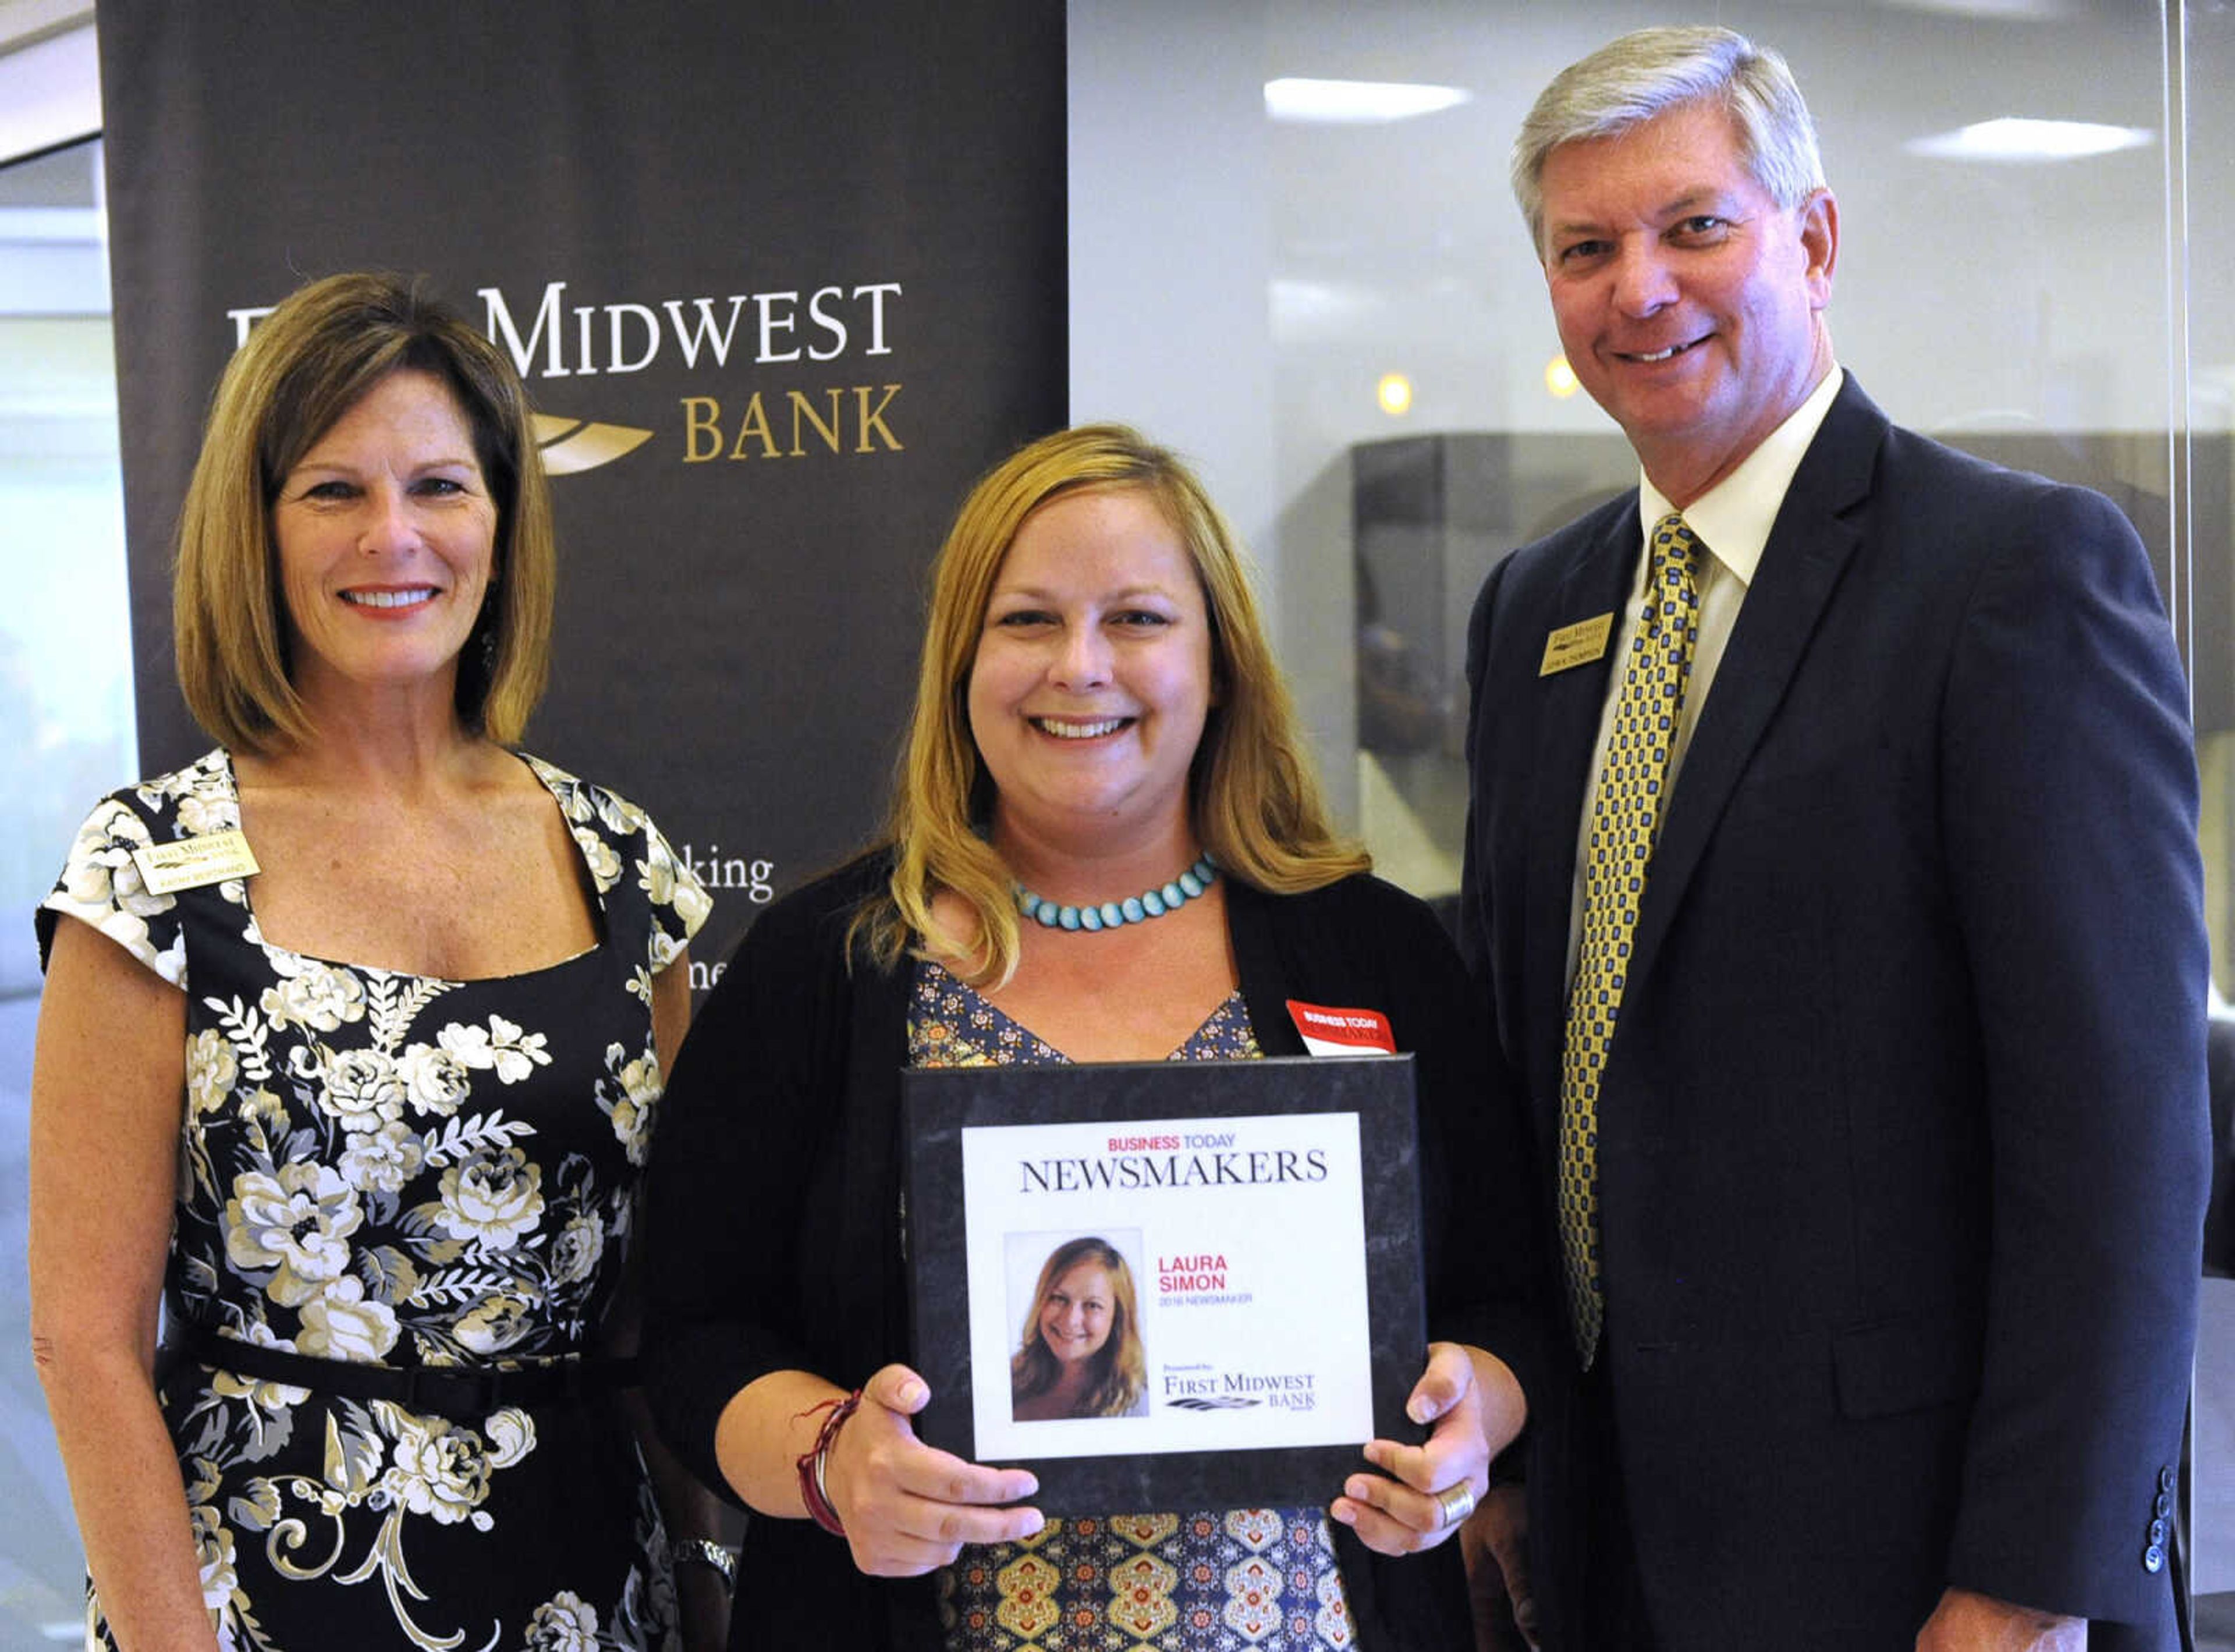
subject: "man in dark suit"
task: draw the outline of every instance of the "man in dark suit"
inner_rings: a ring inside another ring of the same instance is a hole
[[[1471,803],[1462,933],[1494,996],[1498,1039],[1530,1101],[1575,1338],[1570,1397],[1532,1396],[1538,1604],[1561,1644],[1632,1649],[2076,1647],[2175,1642],[2171,1518],[2193,1336],[2206,1165],[2205,979],[2195,770],[2181,670],[2143,548],[2127,521],[2099,495],[1983,465],[1891,424],[1836,363],[1825,324],[1839,234],[1806,110],[1782,61],[1722,29],[1629,35],[1563,72],[1538,101],[1516,146],[1514,171],[1570,364],[1638,453],[1641,488],[1505,560],[1481,591],[1470,630]]]

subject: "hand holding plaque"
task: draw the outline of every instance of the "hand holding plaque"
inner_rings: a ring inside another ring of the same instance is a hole
[[[921,1377],[897,1363],[878,1370],[863,1386],[860,1406],[834,1434],[828,1451],[824,1488],[841,1521],[857,1569],[868,1576],[911,1577],[953,1562],[963,1544],[1005,1542],[1032,1536],[1041,1529],[1044,1518],[1033,1509],[1013,1507],[1034,1495],[1038,1485],[1029,1472],[984,1468],[921,1443],[910,1420],[930,1397]]]
[[[1519,1434],[1527,1410],[1517,1383],[1504,1363],[1458,1343],[1431,1343],[1428,1366],[1407,1402],[1407,1415],[1432,1427],[1428,1439],[1419,1446],[1382,1439],[1368,1443],[1364,1456],[1381,1474],[1353,1473],[1330,1511],[1331,1518],[1352,1527],[1369,1546],[1387,1554],[1417,1552],[1447,1541],[1487,1491],[1489,1460]]]

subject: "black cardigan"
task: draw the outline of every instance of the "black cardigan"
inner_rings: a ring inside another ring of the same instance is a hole
[[[884,882],[889,862],[871,856],[783,899],[756,921],[695,1020],[664,1096],[644,1205],[647,1387],[663,1438],[707,1485],[731,1498],[714,1456],[715,1424],[731,1397],[757,1378],[779,1369],[804,1369],[849,1387],[910,1352],[909,1315],[900,1237],[899,1074],[907,1061],[908,967],[882,971],[858,953],[849,969],[843,937],[855,909]],[[1422,902],[1363,875],[1304,895],[1269,896],[1229,878],[1226,908],[1243,993],[1260,1045],[1268,1056],[1305,1053],[1285,1000],[1383,1010],[1399,1048],[1415,1052],[1421,1099],[1429,1311],[1432,1334],[1492,1347],[1530,1381],[1537,1339],[1524,1121],[1492,1073],[1488,1011],[1441,928]],[[927,1579],[872,1580],[855,1571],[847,1546],[807,1521],[750,1518],[737,1578],[731,1646],[812,1647],[829,1652],[936,1652],[942,1643]],[[1334,1532],[1361,1647],[1387,1652],[1440,1652],[1471,1643],[1455,1542],[1401,1561],[1373,1555],[1340,1524]]]

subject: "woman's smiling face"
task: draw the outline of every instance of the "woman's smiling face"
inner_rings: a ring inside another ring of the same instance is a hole
[[[1099,1262],[1083,1261],[1072,1265],[1052,1284],[1041,1305],[1038,1322],[1040,1337],[1052,1356],[1065,1366],[1090,1359],[1101,1351],[1111,1333],[1115,1299],[1111,1274]]]
[[[967,709],[979,752],[999,791],[995,818],[1068,839],[1105,828],[1116,849],[1187,829],[1190,773],[1212,700],[1212,650],[1208,610],[1199,579],[1178,534],[1145,490],[1120,487],[1066,493],[1032,511],[1016,534],[994,582],[968,682]]]
[[[452,669],[479,614],[491,579],[498,515],[477,458],[469,426],[453,394],[441,380],[422,370],[401,370],[379,381],[318,440],[284,479],[271,511],[291,643],[292,677],[301,693],[329,682],[396,685],[434,678]]]

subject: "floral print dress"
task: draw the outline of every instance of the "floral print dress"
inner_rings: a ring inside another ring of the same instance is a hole
[[[456,982],[308,957],[264,940],[242,879],[151,894],[131,851],[240,824],[230,757],[222,751],[103,800],[80,830],[62,878],[38,913],[43,949],[61,914],[88,922],[187,996],[187,1093],[174,1236],[163,1290],[166,1322],[323,1359],[409,1366],[511,1366],[594,1354],[597,1328],[614,1296],[662,1085],[651,1018],[652,983],[705,919],[709,898],[644,813],[616,795],[524,757],[569,823],[598,895],[600,944],[564,962],[516,976]],[[349,1400],[185,1361],[165,1373],[160,1400],[182,1465],[206,1602],[226,1652],[327,1652],[331,1649],[665,1649],[675,1646],[675,1598],[660,1523],[632,1437],[611,1398],[499,1411],[469,1425],[380,1400]],[[110,1645],[96,1598],[88,1606],[88,1645]]]
[[[936,1580],[947,1652],[1347,1652],[1356,1641],[1325,1507],[1162,1511],[1049,1520],[1037,1536],[1014,1544],[965,1546],[954,1564],[941,1569]],[[916,963],[908,1022],[911,1064],[928,1067],[1065,1063],[1068,1059],[934,960]],[[1181,1060],[1253,1059],[1262,1055],[1242,993],[1235,991],[1170,1057]]]

